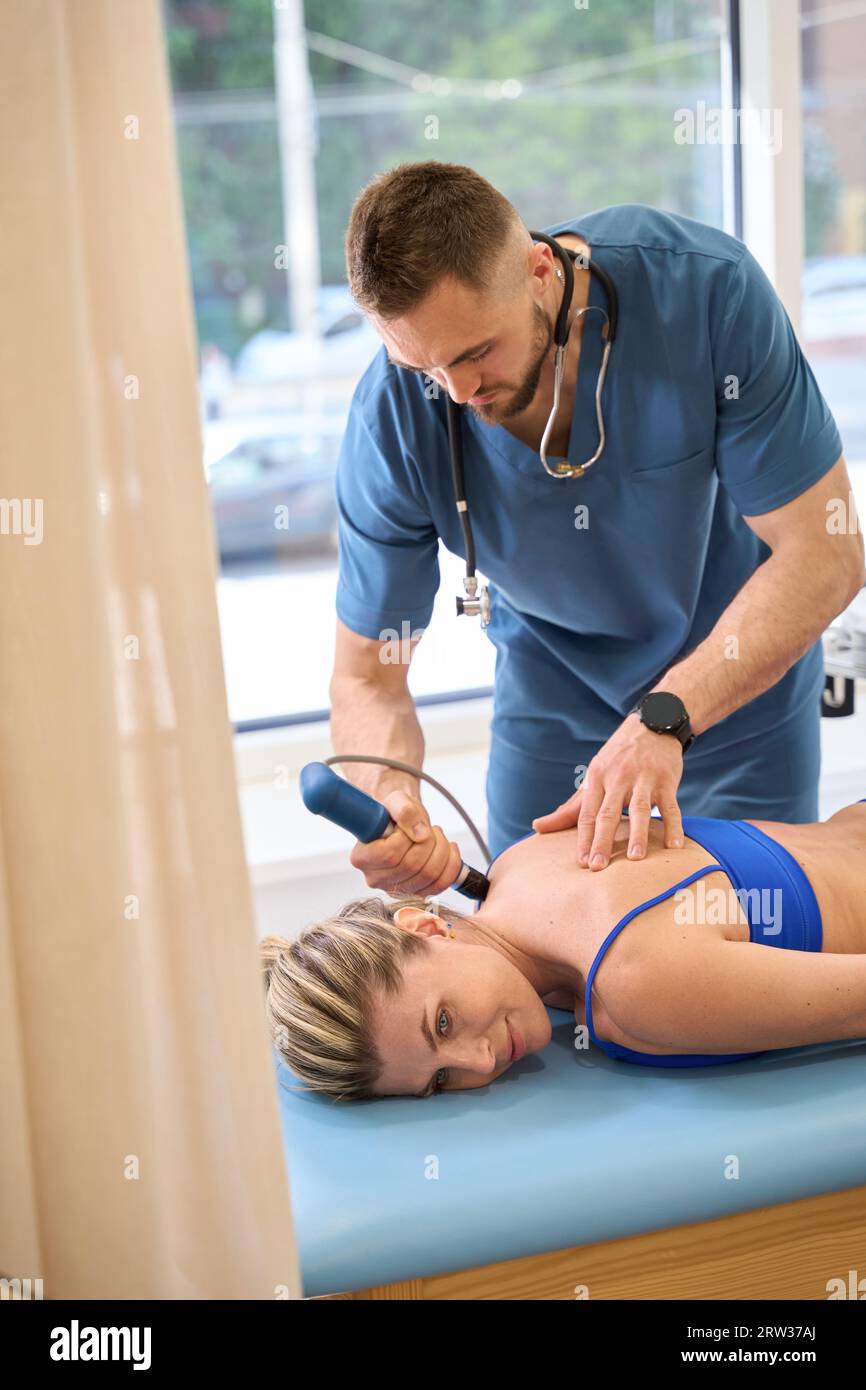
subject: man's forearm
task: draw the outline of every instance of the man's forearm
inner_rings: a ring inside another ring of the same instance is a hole
[[[414,703],[409,693],[393,693],[376,682],[347,676],[334,679],[331,685],[331,737],[335,754],[348,753],[382,756],[403,761],[421,769],[425,752],[424,740]],[[337,765],[342,775],[377,799],[389,791],[400,787],[419,797],[419,780],[404,772],[374,764],[346,763]]]
[[[822,574],[796,554],[774,552],[754,573],[730,603],[703,642],[668,671],[651,689],[670,691],[682,699],[688,711],[693,732],[698,735],[777,683],[850,601],[849,588],[839,582],[838,571]]]

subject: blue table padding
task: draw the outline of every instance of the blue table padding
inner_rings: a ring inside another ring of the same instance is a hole
[[[487,1087],[426,1099],[398,1098],[343,1104],[285,1088],[298,1080],[274,1055],[285,1149],[305,1296],[344,1291],[477,1266],[719,1217],[866,1184],[866,1039],[769,1052],[756,1059],[708,1068],[661,1070],[610,1059],[597,1049],[575,1051],[573,1016],[549,1009],[554,1034],[545,1051],[528,1056]],[[725,1177],[732,1154],[739,1160],[739,1178]]]

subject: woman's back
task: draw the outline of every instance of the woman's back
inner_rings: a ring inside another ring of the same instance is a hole
[[[862,909],[866,887],[866,805],[857,802],[822,824],[794,825],[777,822],[724,821],[684,816],[685,844],[680,850],[665,849],[662,821],[651,820],[646,858],[627,861],[628,820],[618,829],[610,865],[603,871],[582,870],[576,863],[576,830],[524,837],[490,865],[491,888],[484,912],[502,910],[522,948],[541,957],[566,953],[580,973],[584,987],[573,1003],[577,1022],[586,1023],[595,1042],[614,1055],[661,1065],[698,1065],[751,1055],[719,1049],[698,1055],[632,1038],[612,1017],[604,999],[614,1000],[622,973],[653,951],[671,950],[686,931],[693,943],[695,936],[813,951],[866,952],[866,914]],[[590,986],[590,1008],[586,1009],[585,982]]]

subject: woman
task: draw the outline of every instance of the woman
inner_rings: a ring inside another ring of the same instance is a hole
[[[653,817],[645,859],[627,861],[628,822],[622,819],[609,866],[602,875],[576,864],[576,828],[542,835],[533,832],[501,853],[489,867],[490,893],[473,917],[464,916],[421,898],[357,900],[290,942],[272,936],[261,943],[269,1019],[277,1048],[293,1071],[312,1088],[342,1100],[486,1086],[526,1054],[544,1049],[553,1033],[545,1005],[575,1010],[575,1044],[648,1066],[695,1066],[739,1060],[770,1050],[866,1036],[866,804],[860,800],[821,823],[804,824],[683,817],[684,847],[666,850],[662,821]]]

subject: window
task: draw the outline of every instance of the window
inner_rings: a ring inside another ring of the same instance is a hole
[[[730,226],[720,144],[674,142],[674,112],[680,107],[721,106],[727,4],[713,0],[608,0],[583,7],[546,0],[504,8],[500,0],[444,0],[439,4],[339,6],[324,0],[163,0],[201,361],[203,451],[220,554],[219,604],[230,713],[235,723],[295,718],[325,709],[332,656],[336,581],[334,467],[352,390],[382,342],[353,305],[345,281],[343,239],[352,200],[377,171],[407,160],[434,159],[471,164],[506,194],[531,226],[543,227],[609,203],[639,200],[721,226]],[[462,592],[463,561],[443,551],[435,614],[413,660],[409,683],[417,698],[491,686],[495,652],[475,619],[455,619],[454,596]],[[290,47],[287,10],[302,15],[301,49]]]
[[[840,3],[836,0],[803,0],[801,19],[802,44],[805,255],[802,282],[801,339],[818,382],[839,425],[861,521],[866,517],[866,398],[863,387],[866,352],[866,88],[863,81],[863,55],[866,51],[866,3]]]

